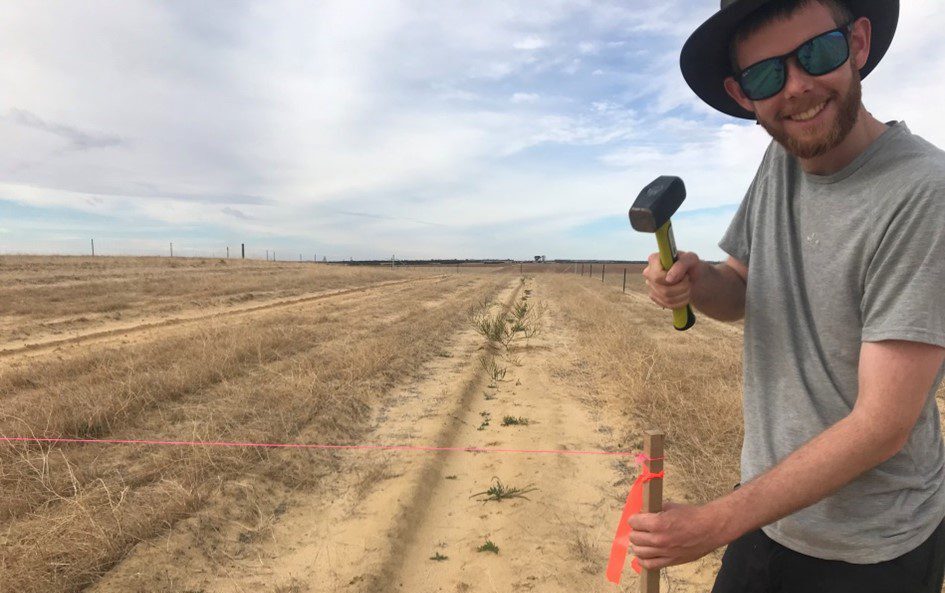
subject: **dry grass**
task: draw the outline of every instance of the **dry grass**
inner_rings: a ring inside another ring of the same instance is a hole
[[[385,280],[412,277],[422,272],[382,267],[351,267],[335,265],[230,259],[69,257],[0,256],[0,333],[8,339],[22,339],[97,326],[101,323],[169,315],[188,309],[229,306],[295,296],[315,292],[362,286]]]
[[[417,372],[486,297],[491,297],[507,277],[459,277],[394,286],[379,297],[338,299],[286,311],[263,312],[243,319],[200,324],[156,341],[38,361],[0,375],[0,429],[5,435],[78,436],[172,440],[280,442],[349,442],[359,436],[372,404],[397,382]],[[312,487],[339,469],[337,456],[324,452],[238,448],[114,446],[93,445],[53,447],[37,444],[0,447],[0,591],[59,592],[82,590],[125,556],[131,548],[192,514],[218,493],[239,488],[230,498],[245,501],[234,516],[220,519],[239,524],[239,538],[266,538],[274,514],[259,504],[252,484],[262,479],[294,488]],[[203,552],[207,558],[238,553],[212,515],[200,514]]]
[[[549,275],[537,277],[564,315],[572,331],[578,334],[576,358],[580,363],[576,371],[584,375],[590,397],[615,404],[614,414],[627,420],[618,430],[625,436],[620,447],[638,450],[642,447],[641,429],[658,426],[666,432],[673,478],[694,501],[706,501],[728,492],[738,480],[738,463],[742,437],[741,414],[741,342],[737,334],[704,324],[699,331],[675,332],[668,316],[660,315],[645,303],[624,295],[608,286],[564,275]]]

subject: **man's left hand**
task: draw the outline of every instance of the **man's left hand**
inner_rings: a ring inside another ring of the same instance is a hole
[[[633,530],[630,537],[632,552],[639,560],[641,566],[648,569],[656,569],[691,562],[728,543],[724,534],[726,521],[719,513],[717,508],[712,508],[708,505],[696,506],[666,503],[664,511],[659,513],[638,514],[630,518],[629,523]]]

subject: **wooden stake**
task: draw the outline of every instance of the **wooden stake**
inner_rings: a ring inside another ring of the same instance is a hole
[[[651,473],[658,473],[663,471],[664,433],[659,430],[651,430],[644,433],[644,454],[647,459],[646,463]],[[644,483],[643,490],[643,504],[642,513],[656,513],[662,511],[663,489],[663,481],[660,477]],[[643,568],[640,580],[641,585],[640,589],[641,593],[659,593],[660,585],[660,570],[650,570]]]

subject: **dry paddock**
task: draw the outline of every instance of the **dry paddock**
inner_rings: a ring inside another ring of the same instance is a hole
[[[202,441],[358,443],[368,429],[367,420],[391,391],[415,381],[502,292],[520,281],[518,266],[484,270],[399,270],[233,261],[148,258],[20,258],[0,257],[0,351],[0,434],[7,436]],[[0,445],[0,591],[75,592],[92,588],[141,544],[157,540],[189,519],[188,528],[199,531],[199,554],[208,563],[226,564],[267,533],[283,512],[281,492],[317,492],[346,473],[345,457],[326,451],[232,448],[75,445],[32,442]],[[735,483],[740,439],[740,327],[705,320],[685,335],[674,331],[668,318],[646,300],[637,267],[629,273],[627,293],[623,293],[621,269],[606,269],[604,280],[568,269],[534,265],[523,271],[557,321],[554,331],[568,336],[568,359],[555,369],[558,380],[581,391],[589,408],[612,421],[603,443],[612,448],[639,449],[641,428],[657,426],[667,431],[668,469],[676,496],[696,503],[723,494]],[[162,572],[143,580],[139,591],[181,591],[180,583]],[[309,591],[301,581],[289,588],[273,585],[270,591]],[[600,562],[595,552],[584,550],[585,561]]]

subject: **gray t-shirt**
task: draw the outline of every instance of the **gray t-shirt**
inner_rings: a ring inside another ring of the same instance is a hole
[[[862,343],[894,339],[945,345],[945,153],[910,132],[904,123],[894,123],[857,159],[835,175],[819,176],[804,173],[796,159],[773,142],[719,247],[749,267],[744,338],[744,407],[745,435],[742,454],[742,480],[746,483],[852,412],[858,391],[858,359]],[[899,453],[824,500],[763,528],[772,539],[791,549],[815,557],[864,564],[890,560],[919,546],[945,517],[945,455],[935,394],[945,368],[941,369],[906,445]]]

